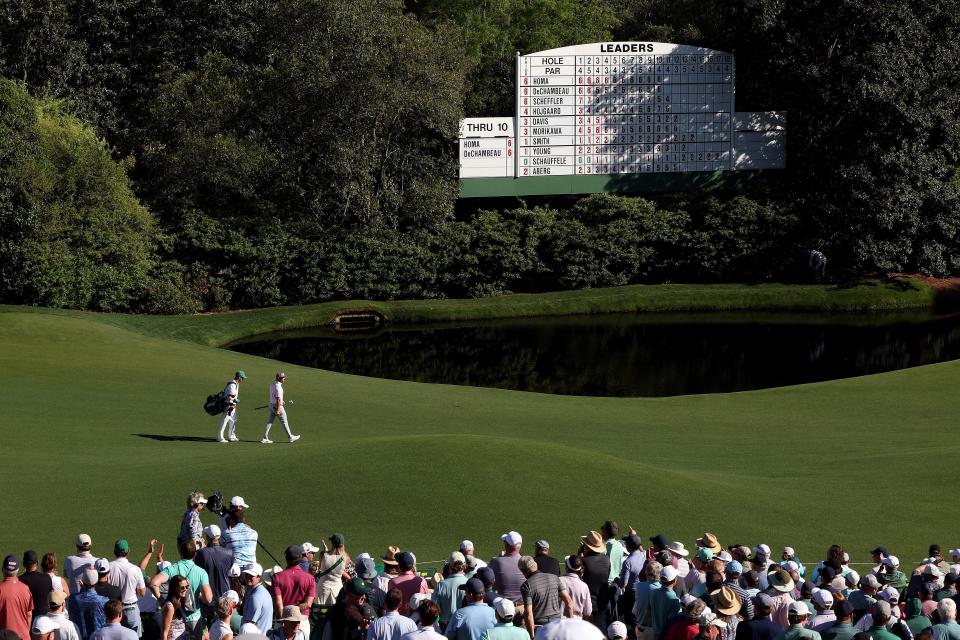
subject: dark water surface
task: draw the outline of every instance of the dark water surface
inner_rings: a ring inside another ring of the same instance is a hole
[[[625,314],[524,319],[458,324],[392,327],[370,336],[345,336],[326,329],[263,335],[229,347],[233,350],[296,364],[360,375],[425,382],[493,387],[558,394],[608,396],[663,396],[748,390],[859,376],[960,358],[960,317],[911,312],[879,315],[717,314],[647,315]]]

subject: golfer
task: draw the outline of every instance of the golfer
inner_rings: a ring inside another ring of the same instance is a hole
[[[226,404],[220,426],[218,437],[218,442],[223,443],[230,441],[235,442],[239,440],[235,433],[236,429],[236,406],[238,402],[238,394],[240,382],[247,377],[243,370],[237,370],[233,378],[227,384],[224,390],[224,394],[226,398]],[[229,430],[224,434],[229,425]]]
[[[273,444],[269,437],[269,432],[273,424],[275,418],[279,416],[281,422],[287,434],[290,443],[297,441],[302,436],[292,434],[284,408],[285,402],[284,403],[283,383],[286,377],[285,372],[278,372],[274,381],[270,387],[270,396],[269,403],[270,415],[265,427],[264,435],[261,441],[262,444]]]

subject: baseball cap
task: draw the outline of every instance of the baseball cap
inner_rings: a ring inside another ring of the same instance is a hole
[[[949,555],[954,558],[960,559],[960,548],[954,548],[949,550]]]
[[[791,547],[787,546],[783,548],[782,553],[792,557],[796,555],[794,549]]]
[[[314,553],[319,551],[320,549],[311,543],[309,542],[304,542],[301,546],[301,550],[303,554],[310,553]]]
[[[873,588],[879,588],[880,584],[878,580],[874,574],[868,574],[861,579],[862,586],[867,586]]]
[[[799,601],[794,601],[789,604],[788,615],[809,615],[809,610],[807,606],[803,602]]]
[[[495,583],[496,577],[495,572],[488,565],[477,570],[476,577],[481,580],[486,584],[487,583],[491,584]]]
[[[277,379],[281,379],[286,377],[286,373],[282,371],[280,371],[276,373],[276,377]]]
[[[873,604],[873,611],[874,615],[878,614],[887,616],[888,618],[891,614],[891,606],[887,601],[879,600]]]
[[[522,536],[518,532],[514,531],[509,531],[509,532],[501,536],[501,540],[511,546],[517,546],[522,544]]]
[[[753,597],[754,605],[766,608],[769,608],[773,606],[773,599],[768,595],[764,593],[760,593]]]
[[[90,586],[96,585],[99,579],[99,574],[95,568],[89,566],[84,569],[80,575],[80,580],[83,585]]]
[[[922,574],[928,576],[942,577],[943,573],[939,569],[937,566],[931,563],[924,566]]]
[[[498,616],[503,619],[509,619],[514,617],[516,611],[515,604],[510,599],[499,597],[494,600],[494,608]]]
[[[92,544],[91,538],[88,534],[82,533],[77,536],[76,541],[76,546],[80,547],[83,546],[88,546]]]
[[[450,554],[448,560],[448,564],[453,564],[457,562],[465,563],[466,561],[464,554],[459,551],[455,551]]]
[[[715,557],[725,562],[729,562],[733,559],[730,553],[725,550],[721,550]]]
[[[114,553],[129,553],[129,542],[125,539],[119,539],[115,541],[114,548]]]
[[[542,539],[536,541],[535,546],[536,548],[544,550],[549,550],[550,546],[549,541]]]
[[[706,547],[699,547],[695,555],[696,558],[707,563],[713,559],[714,555],[712,550]]]
[[[603,632],[591,623],[578,618],[561,618],[560,620],[544,625],[538,633],[539,636],[537,640],[604,640]]]
[[[347,582],[344,587],[347,593],[350,593],[358,595],[366,595],[373,589],[364,582],[362,578],[356,577]]]
[[[881,560],[881,564],[891,568],[895,568],[899,567],[900,563],[898,558],[893,555],[886,557]]]
[[[844,577],[847,585],[854,587],[858,585],[860,581],[860,576],[855,570],[851,570],[846,573]]]
[[[677,570],[671,566],[666,566],[661,569],[660,574],[660,578],[661,582],[670,583],[677,579],[678,574]]]
[[[624,537],[623,541],[638,549],[642,546],[642,540],[639,535],[635,534],[631,534]]]
[[[247,379],[247,376],[244,370],[239,370],[235,372],[235,378],[238,377],[242,379]]]
[[[99,575],[100,574],[104,574],[109,572],[109,561],[105,558],[99,558],[95,561],[94,565]]]
[[[820,577],[821,581],[827,581],[832,580],[836,576],[836,572],[833,568],[828,566],[823,566],[820,571]]]
[[[536,562],[534,558],[530,556],[522,556],[518,562],[518,566],[522,571],[529,572],[535,571],[538,567]]]
[[[818,589],[813,595],[813,600],[823,608],[828,608],[832,607],[834,600],[833,596],[829,590],[825,589]]]
[[[852,604],[847,600],[843,600],[835,603],[834,611],[838,617],[847,617],[852,615],[854,611]]]
[[[891,603],[895,603],[899,602],[899,591],[893,587],[887,586],[878,593],[879,597],[884,600]]]
[[[615,621],[607,627],[607,636],[609,640],[626,640],[627,636],[627,630],[625,624],[619,621]]]
[[[242,570],[242,574],[248,574],[254,576],[263,576],[263,567],[258,563],[250,563],[252,564],[245,565]]]
[[[3,570],[8,572],[12,572],[17,571],[20,567],[19,561],[15,555],[9,554],[4,558],[3,565]]]
[[[223,597],[227,598],[231,603],[238,604],[240,600],[239,595],[235,590],[229,590],[223,593]]]
[[[221,531],[219,525],[207,525],[203,530],[203,532],[208,538],[213,539],[221,536]]]
[[[38,563],[38,557],[36,552],[32,550],[28,550],[23,553],[22,564],[25,566],[33,565]]]
[[[471,578],[466,582],[464,586],[465,590],[468,594],[478,595],[484,593],[485,591],[484,583],[477,578]]]
[[[357,560],[355,563],[356,572],[358,577],[367,580],[371,580],[377,576],[375,564],[372,558],[367,557]]]
[[[302,557],[302,547],[299,545],[291,545],[286,548],[284,553],[287,563],[299,562]]]
[[[163,571],[165,569],[171,566],[171,562],[167,561],[158,561],[156,565],[157,572]],[[239,567],[235,575],[239,577]],[[235,574],[230,574],[233,575]]]
[[[394,555],[395,559],[398,564],[401,568],[410,568],[414,566],[416,562],[415,556],[411,552],[407,551],[402,551]]]
[[[345,546],[345,536],[341,533],[333,533],[329,538],[330,542],[336,547]]]
[[[67,597],[67,593],[60,591],[51,591],[48,597],[48,601],[51,607],[56,607],[64,604]]]
[[[245,509],[250,508],[248,504],[245,503],[243,497],[239,496],[234,496],[229,503],[231,508],[241,507]]]
[[[725,571],[730,574],[734,574],[739,575],[743,573],[743,566],[739,561],[733,560],[726,564]]]
[[[471,541],[466,539],[461,541],[459,545],[459,549],[463,552],[474,550],[474,543]]]
[[[755,554],[759,553],[769,557],[771,553],[771,549],[768,545],[761,543],[752,549],[753,553]]]
[[[54,621],[50,618],[46,616],[38,616],[33,622],[31,629],[31,633],[40,635],[49,633],[60,628],[60,624]]]

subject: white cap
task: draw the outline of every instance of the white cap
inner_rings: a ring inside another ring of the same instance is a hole
[[[885,601],[892,603],[895,603],[899,602],[899,591],[891,586],[887,586],[878,593],[878,597],[879,597]]]
[[[230,507],[238,507],[249,508],[249,505],[245,503],[244,499],[240,496],[234,496],[230,502]]]
[[[228,590],[221,595],[226,598],[234,604],[238,604],[240,600],[239,595],[235,590]]]
[[[319,551],[320,549],[311,543],[309,542],[304,542],[301,547],[303,553],[314,553]]]
[[[716,559],[717,558],[725,562],[729,562],[733,559],[731,555],[728,551],[724,550],[716,555]]]
[[[794,601],[789,603],[788,614],[791,615],[809,615],[809,610],[807,606],[801,601]]]
[[[77,536],[76,541],[76,546],[81,547],[79,546],[91,545],[92,543],[91,537],[88,534],[82,533]]]
[[[36,634],[45,634],[60,628],[60,624],[44,615],[45,616],[38,616],[33,622],[31,629],[31,633]]]
[[[242,574],[248,574],[254,576],[263,576],[263,567],[258,563],[250,563],[252,564],[245,565],[242,570]]]
[[[203,532],[208,538],[213,539],[221,536],[221,531],[218,525],[209,525],[203,528]]]
[[[242,624],[240,628],[240,635],[254,634],[255,635],[261,635],[260,629],[255,624],[251,622],[247,622]]]
[[[503,619],[509,619],[514,617],[516,612],[515,605],[511,599],[499,597],[493,601],[494,608],[498,616]]]
[[[930,575],[942,578],[943,574],[936,565],[931,563],[924,566],[923,571],[922,570],[923,575]]]
[[[465,539],[460,542],[459,548],[462,552],[474,550],[474,542]]]
[[[467,562],[466,561],[464,554],[459,551],[455,551],[450,554],[448,561],[448,564],[453,564],[457,562],[463,563]]]
[[[416,593],[411,596],[408,604],[409,604],[410,609],[415,610],[418,608],[420,603],[424,600],[429,600],[431,597],[431,595],[427,593]]]
[[[787,546],[783,548],[782,553],[792,557],[796,555],[794,549],[791,547]]]
[[[208,500],[204,497],[202,495],[196,500],[197,504],[207,504]]]
[[[626,640],[627,636],[627,630],[625,624],[619,621],[615,621],[607,627],[607,636],[609,640]]]
[[[753,553],[760,553],[768,557],[770,556],[771,550],[769,546],[765,544],[761,543],[753,548]]]
[[[677,570],[669,565],[662,568],[660,574],[660,578],[662,582],[668,583],[672,582],[677,579],[678,574]]]
[[[790,560],[788,561],[784,561],[780,563],[780,566],[787,570],[788,572],[799,571],[799,565],[794,561]]]
[[[900,563],[899,559],[895,556],[884,557],[881,561],[881,564],[891,568],[895,568],[899,567]]]
[[[501,540],[509,545],[514,547],[522,544],[522,536],[518,532],[514,531],[509,531],[509,532],[501,536]]]
[[[163,570],[171,566],[171,563],[168,561],[161,561],[156,563],[156,567],[158,572]]]
[[[814,601],[822,607],[826,609],[832,607],[834,600],[832,593],[826,589],[818,589],[813,595]]]
[[[94,566],[99,574],[108,573],[110,568],[110,563],[108,559],[104,558],[99,558],[95,561]]]
[[[604,640],[604,635],[596,626],[591,623],[578,618],[561,618],[560,620],[548,624],[542,627],[538,633],[537,640]]]
[[[689,593],[685,593],[680,599],[681,605],[686,608],[690,603],[698,599],[697,597]]]
[[[851,570],[844,575],[846,583],[851,586],[857,586],[860,581],[860,576],[855,570]]]
[[[959,559],[960,559],[960,548],[954,548],[949,550],[948,555],[949,555],[954,558]]]
[[[228,571],[228,577],[239,577],[241,573],[240,567],[237,563],[233,563]]]

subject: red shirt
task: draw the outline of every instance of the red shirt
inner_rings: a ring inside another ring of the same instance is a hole
[[[683,621],[679,621],[670,626],[666,636],[666,640],[692,640],[699,634],[699,623],[695,620],[690,620],[685,618]]]
[[[314,578],[297,565],[275,574],[273,578],[273,585],[274,593],[279,595],[284,605],[299,605],[308,599],[316,597],[316,588]],[[302,609],[302,613],[309,614],[309,609]]]
[[[7,577],[0,585],[0,629],[8,629],[17,633],[20,637],[25,639],[30,637],[31,614],[33,609],[33,599],[29,588],[15,577]]]

